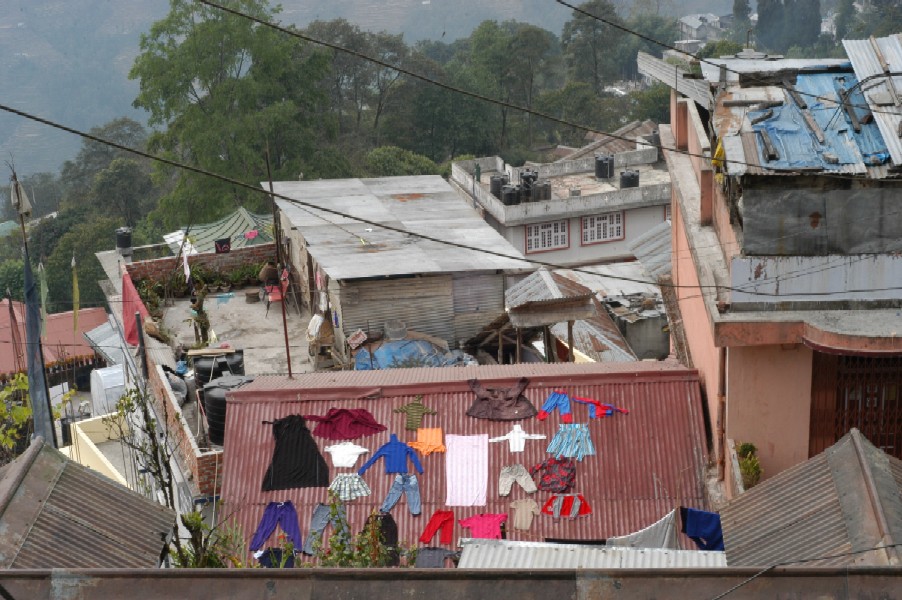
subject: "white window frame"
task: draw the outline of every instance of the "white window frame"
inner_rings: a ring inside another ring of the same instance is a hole
[[[551,222],[531,224],[525,225],[525,250],[527,254],[551,251],[569,248],[569,225],[568,220],[560,220]]]
[[[585,217],[582,218],[582,223],[581,242],[583,246],[622,240],[625,238],[625,215],[624,211],[603,214]]]
[[[670,204],[668,204],[664,206],[664,220],[666,221],[671,220],[672,222],[672,208]]]

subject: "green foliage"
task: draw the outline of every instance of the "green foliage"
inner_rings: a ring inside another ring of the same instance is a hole
[[[29,385],[27,375],[22,372],[14,376],[10,382],[0,389],[0,465],[6,464],[15,457],[15,450],[24,440],[31,422],[32,412],[28,396]]]
[[[181,514],[180,518],[183,525],[189,534],[188,544],[180,551],[172,550],[170,554],[175,568],[224,568],[245,566],[241,557],[245,556],[244,538],[239,529],[234,527],[212,528],[204,522],[203,515],[199,512],[194,511]]]
[[[762,50],[784,54],[791,46],[810,47],[817,43],[820,32],[820,0],[758,0],[758,22],[756,26],[756,37]]]
[[[96,217],[92,220],[74,225],[59,239],[45,264],[49,291],[48,312],[58,312],[72,310],[72,257],[75,256],[78,273],[81,306],[103,305],[105,297],[97,283],[107,277],[94,253],[113,249],[115,245],[114,231],[122,224],[118,219],[110,217]]]
[[[0,262],[0,297],[6,297],[8,292],[13,300],[24,302],[24,264],[22,260],[18,259],[8,259]]]
[[[321,566],[328,567],[362,568],[387,566],[397,550],[385,545],[376,519],[368,519],[364,529],[356,536],[351,534],[350,525],[340,508],[341,504],[336,495],[330,492],[329,499],[330,517],[333,527],[331,535],[325,541],[319,536],[314,542],[314,554],[318,559]],[[376,514],[375,509],[372,514]]]
[[[596,93],[601,93],[605,84],[615,80],[618,74],[616,62],[610,59],[610,49],[619,47],[624,34],[621,30],[615,28],[593,17],[598,16],[616,23],[622,23],[622,19],[617,14],[615,6],[606,0],[589,0],[578,7],[593,16],[574,11],[572,19],[565,24],[561,37],[561,42],[570,81],[589,83]]]
[[[757,455],[757,447],[751,443],[746,442],[744,443],[739,443],[736,450],[739,466],[744,488],[749,489],[759,482],[763,472]]]
[[[428,158],[394,146],[386,146],[372,150],[366,155],[365,164],[368,174],[373,177],[394,176],[440,174],[440,168]]]
[[[714,42],[709,42],[702,47],[696,55],[700,58],[718,58],[722,56],[731,56],[740,52],[743,48],[742,44],[731,40],[721,40]]]
[[[669,122],[670,98],[671,88],[663,84],[656,84],[647,89],[631,94],[634,102],[631,114],[632,119],[639,120],[650,119],[658,123],[664,123]]]

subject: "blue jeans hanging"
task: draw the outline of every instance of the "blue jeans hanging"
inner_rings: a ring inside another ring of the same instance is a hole
[[[412,515],[419,515],[421,511],[421,501],[418,483],[417,476],[413,474],[398,474],[395,479],[381,507],[381,511],[385,513],[389,512],[399,500],[402,493],[406,494],[408,507]]]

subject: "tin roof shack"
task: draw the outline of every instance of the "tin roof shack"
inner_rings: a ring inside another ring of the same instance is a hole
[[[294,377],[262,377],[228,395],[221,513],[242,530],[248,540],[253,535],[269,502],[291,501],[298,512],[302,536],[306,539],[313,508],[328,499],[325,486],[261,492],[261,486],[275,449],[272,421],[291,415],[324,415],[330,408],[366,408],[387,431],[353,440],[374,454],[394,433],[403,441],[415,440],[418,432],[405,430],[406,415],[394,411],[422,396],[421,401],[439,414],[425,416],[422,427],[442,429],[446,446],[449,435],[498,437],[510,433],[513,423],[520,423],[525,432],[546,435],[546,439],[528,440],[522,453],[511,453],[508,442],[489,443],[486,503],[480,506],[446,506],[446,452],[418,455],[425,473],[418,475],[423,514],[413,517],[403,497],[391,512],[398,526],[400,544],[415,544],[435,510],[453,510],[455,523],[451,548],[468,533],[455,522],[480,513],[509,513],[511,501],[533,497],[542,506],[552,495],[542,490],[531,496],[516,484],[508,498],[497,494],[501,467],[518,462],[528,468],[548,459],[547,446],[558,430],[560,419],[556,413],[545,420],[493,421],[469,417],[466,413],[476,398],[466,381],[475,378],[489,388],[510,388],[523,376],[530,380],[523,394],[538,409],[555,389],[612,403],[631,412],[589,421],[586,405],[573,403],[574,422],[587,423],[597,453],[577,463],[574,492],[582,493],[592,513],[580,518],[555,520],[551,515],[537,515],[529,531],[507,527],[507,539],[524,540],[595,540],[631,533],[654,523],[679,504],[704,508],[707,504],[704,481],[707,456],[696,371],[662,363],[540,364],[465,367],[453,369],[419,368],[311,373]],[[395,477],[378,462],[363,475],[373,494],[345,504],[352,531],[359,532],[369,514],[380,507]],[[319,450],[337,442],[313,436]],[[326,456],[330,482],[338,472]],[[427,545],[440,545],[438,536]],[[684,548],[694,547],[686,537]]]
[[[609,296],[604,299],[605,308],[610,312],[614,322],[637,358],[662,360],[670,356],[670,341],[668,320],[661,294],[637,294],[626,296]]]
[[[902,64],[902,43],[897,35],[870,41],[844,41],[849,59],[771,60],[752,51],[702,64],[703,80],[684,79],[672,66],[640,53],[639,69],[676,88],[671,97],[671,126],[660,129],[673,182],[673,284],[692,363],[702,374],[717,457],[729,477],[730,461],[724,461],[726,438],[756,444],[765,477],[773,476],[829,447],[854,427],[895,457],[902,457],[902,399],[898,392],[902,379],[902,287],[902,221],[896,217],[902,208],[902,144],[898,136],[902,105],[894,91],[902,88]]]
[[[160,564],[165,544],[173,532],[176,513],[69,459],[37,437],[21,456],[0,470],[0,569],[157,568]]]
[[[489,157],[453,163],[451,181],[483,214],[486,220],[510,243],[528,256],[537,255],[544,261],[567,266],[605,262],[635,258],[629,247],[634,239],[669,218],[670,176],[650,134],[648,140],[639,139],[631,150],[596,157],[593,151],[574,159],[521,167],[506,165],[500,157]]]
[[[283,182],[274,183],[275,192],[305,204],[278,199],[282,228],[290,242],[289,255],[296,272],[301,274],[302,297],[315,311],[326,312],[334,326],[333,357],[345,367],[353,360],[346,340],[359,329],[365,332],[379,330],[390,320],[401,320],[409,329],[445,340],[454,348],[504,312],[505,276],[529,267],[520,253],[485,223],[446,181],[436,175],[381,178]],[[393,229],[381,228],[331,211],[386,225]],[[467,249],[446,244],[437,240],[466,245]]]
[[[816,456],[763,482],[734,499],[721,509],[721,515],[727,559],[730,567],[757,566],[803,561],[809,566],[902,566],[902,548],[894,547],[902,538],[902,461],[889,455],[870,442],[854,428],[839,441]]]

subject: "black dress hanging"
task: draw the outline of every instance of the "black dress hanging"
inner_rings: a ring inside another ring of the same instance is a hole
[[[273,422],[273,434],[275,438],[275,447],[272,460],[263,480],[262,490],[266,491],[308,487],[329,487],[329,471],[325,460],[320,453],[303,417],[299,415],[290,415]]]

